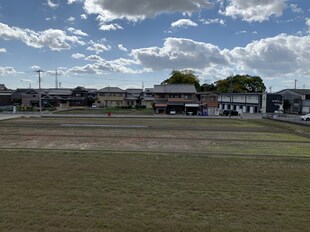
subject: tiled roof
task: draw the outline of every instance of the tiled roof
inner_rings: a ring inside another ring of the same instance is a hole
[[[110,93],[108,92],[117,93],[122,93],[127,91],[121,89],[117,87],[106,87],[104,88],[103,88],[97,91],[97,92],[101,92]]]
[[[141,89],[126,89],[127,94],[128,93],[132,93],[139,94],[143,92],[143,90]]]
[[[310,89],[285,89],[280,91],[277,93],[281,93],[280,94],[285,92],[290,91],[297,94],[302,95],[309,95],[310,93]]]
[[[48,92],[49,95],[68,95],[68,96],[72,94],[72,90],[68,89],[49,89]]]
[[[197,92],[194,85],[184,84],[172,84],[170,85],[156,85],[155,84],[153,93],[189,93],[194,94]]]

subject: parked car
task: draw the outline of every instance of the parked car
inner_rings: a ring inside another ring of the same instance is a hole
[[[176,111],[172,109],[171,111],[170,109],[170,115],[175,115],[176,113]]]
[[[231,111],[231,116],[238,116],[241,114],[239,112],[235,110],[224,110],[221,115],[224,116],[229,116],[230,115],[230,111]]]
[[[310,114],[307,114],[300,117],[301,120],[309,121],[310,119]]]

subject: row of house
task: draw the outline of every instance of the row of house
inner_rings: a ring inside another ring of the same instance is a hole
[[[88,89],[79,86],[73,89],[18,89],[14,91],[6,88],[4,85],[0,85],[0,107],[8,105],[39,106],[39,99],[41,98],[42,107],[53,107],[66,108],[76,106],[83,106],[103,108],[112,107],[143,107],[153,109],[155,113],[159,114],[163,113],[168,114],[172,112],[177,114],[198,115],[217,115],[220,111],[230,109],[239,111],[241,113],[269,113],[283,109],[283,103],[285,100],[290,108],[286,110],[290,113],[310,113],[310,89],[289,89],[283,90],[277,93],[231,93],[218,94],[210,92],[197,92],[194,85],[182,84],[175,84],[173,85],[155,85],[154,88],[138,89],[128,89],[124,90],[117,87],[106,87],[99,90],[93,89]]]

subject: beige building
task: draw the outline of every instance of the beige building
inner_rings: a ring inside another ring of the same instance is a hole
[[[124,98],[125,100],[126,95],[126,91],[121,89],[117,87],[106,87],[97,91],[96,106],[99,107],[116,107],[125,106],[126,104]]]

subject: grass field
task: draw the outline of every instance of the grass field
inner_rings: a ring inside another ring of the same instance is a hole
[[[84,114],[107,115],[109,111],[113,115],[152,115],[154,114],[154,110],[152,109],[142,109],[144,108],[138,109],[134,108],[130,109],[112,108],[94,108],[88,109],[84,108],[86,109],[76,109],[66,110],[55,112],[55,114]]]
[[[310,128],[263,120],[213,119],[148,119],[104,118],[100,119],[78,118],[23,118],[0,122],[0,231],[307,231],[310,227]]]

